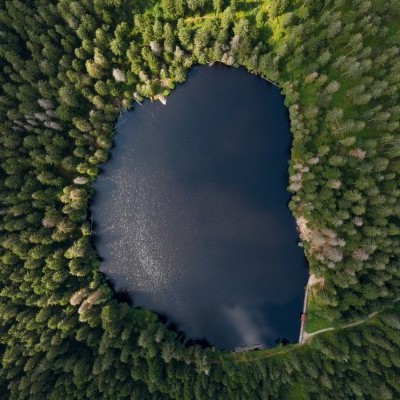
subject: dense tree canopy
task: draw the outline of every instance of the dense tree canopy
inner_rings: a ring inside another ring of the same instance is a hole
[[[8,399],[303,399],[395,399],[400,397],[400,316],[395,302],[400,296],[400,178],[400,9],[398,0],[267,0],[165,0],[157,1],[87,0],[3,0],[0,4],[0,327],[0,393]],[[154,100],[167,95],[185,76],[192,64],[218,62],[235,67],[240,65],[280,86],[289,109],[293,141],[289,188],[293,193],[290,207],[297,220],[311,273],[324,280],[324,286],[312,288],[309,331],[314,323],[340,327],[355,320],[363,322],[358,326],[340,329],[316,336],[302,345],[241,356],[198,346],[186,347],[151,313],[117,301],[103,276],[98,272],[99,260],[92,245],[88,206],[99,165],[107,160],[118,113],[149,97]]]

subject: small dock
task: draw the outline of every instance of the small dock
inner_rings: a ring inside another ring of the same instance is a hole
[[[256,345],[252,345],[241,347],[236,347],[234,351],[236,353],[242,353],[255,350],[260,350],[265,348],[266,347],[262,344],[254,344]]]

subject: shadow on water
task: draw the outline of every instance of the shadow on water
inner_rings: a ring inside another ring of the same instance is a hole
[[[115,292],[114,298],[120,303],[127,303],[129,306],[133,307],[133,301],[132,297],[129,293],[125,292]]]
[[[271,346],[297,341],[307,270],[303,250],[297,246],[299,239],[294,221],[287,206],[291,195],[287,192],[289,151],[291,144],[288,116],[279,90],[260,78],[251,75],[244,70],[217,66],[211,68],[196,66],[189,72],[187,81],[181,85],[168,97],[166,106],[145,100],[143,106],[121,116],[126,122],[118,128],[109,160],[102,168],[95,185],[95,196],[91,203],[92,231],[91,239],[101,258],[100,271],[108,277],[117,299],[139,308],[151,309],[187,345],[199,344],[229,349],[241,346],[260,344]]]
[[[161,322],[170,330],[176,333],[177,337],[177,340],[184,344],[188,345],[187,340],[185,333],[181,330],[179,328],[178,324],[170,319],[167,315],[160,313],[155,313],[160,321]]]

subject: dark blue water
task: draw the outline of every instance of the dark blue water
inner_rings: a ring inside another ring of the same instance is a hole
[[[121,116],[110,161],[106,164],[95,185],[96,194],[92,208],[95,224],[96,247],[102,259],[101,271],[110,277],[117,291],[129,293],[134,305],[162,313],[191,339],[207,339],[211,344],[224,348],[262,343],[271,347],[277,337],[297,341],[307,271],[303,251],[297,246],[298,238],[294,221],[287,207],[289,196],[287,191],[289,150],[291,142],[287,112],[278,89],[241,69],[231,69],[221,66],[208,67],[202,66],[191,70],[185,83],[177,88],[167,99],[167,105],[148,101]]]

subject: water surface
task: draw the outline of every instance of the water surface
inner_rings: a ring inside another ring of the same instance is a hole
[[[307,273],[303,251],[297,246],[298,238],[294,221],[287,207],[290,194],[286,191],[289,150],[291,142],[287,112],[278,89],[260,78],[251,75],[243,69],[232,69],[220,66],[208,67],[204,66],[191,69],[185,84],[181,85],[168,97],[166,106],[148,101],[120,117],[111,158],[105,165],[95,184],[95,196],[92,208],[95,224],[95,239],[97,250],[102,258],[101,271],[110,277],[116,291],[128,293],[134,304],[160,313],[175,323],[188,339],[205,339],[221,348],[258,344],[273,345],[275,339],[284,337],[297,342],[299,330],[299,314],[301,310]]]

